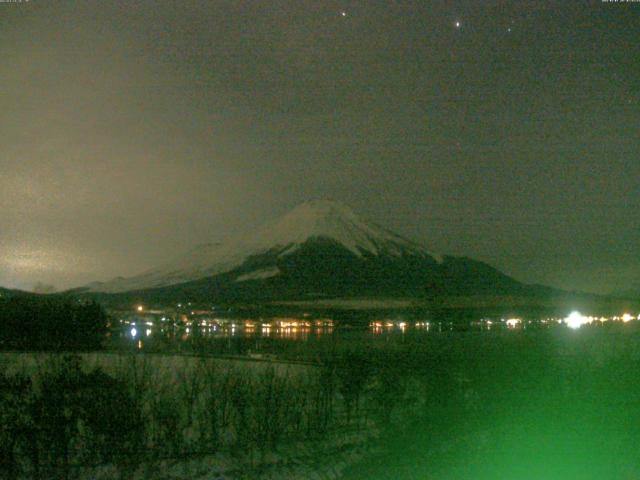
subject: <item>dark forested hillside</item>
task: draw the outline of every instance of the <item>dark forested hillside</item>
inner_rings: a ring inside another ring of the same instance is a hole
[[[105,312],[100,305],[94,302],[82,302],[68,298],[33,295],[25,295],[0,296],[0,348],[5,349],[79,350],[100,348],[107,330],[108,320]]]

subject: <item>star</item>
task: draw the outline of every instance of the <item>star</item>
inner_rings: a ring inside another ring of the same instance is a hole
[[[458,29],[461,28],[461,23],[460,21],[456,21],[455,23],[455,27]]]

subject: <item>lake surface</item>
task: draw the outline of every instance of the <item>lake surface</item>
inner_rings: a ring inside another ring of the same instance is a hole
[[[490,338],[496,335],[532,334],[536,332],[568,332],[577,330],[605,332],[610,331],[635,331],[640,323],[633,317],[594,318],[582,317],[585,324],[572,324],[570,319],[553,318],[535,319],[508,318],[465,321],[451,321],[411,320],[383,318],[366,323],[352,324],[325,318],[281,318],[259,319],[226,318],[222,319],[197,319],[187,322],[179,322],[162,319],[142,318],[122,320],[111,329],[109,347],[156,351],[184,352],[195,351],[201,353],[255,355],[279,355],[285,352],[300,355],[305,348],[328,349],[340,344],[380,346],[429,341],[437,337],[467,335]]]

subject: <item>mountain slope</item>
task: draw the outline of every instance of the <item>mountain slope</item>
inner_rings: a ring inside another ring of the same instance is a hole
[[[249,234],[222,243],[202,245],[162,266],[129,278],[120,277],[105,283],[96,282],[86,286],[89,291],[111,293],[159,287],[183,283],[224,273],[239,267],[249,258],[266,254],[281,257],[294,253],[310,239],[329,239],[340,245],[357,257],[386,256],[399,257],[408,255],[436,259],[425,248],[375,225],[361,221],[350,208],[331,201],[314,201],[304,203],[274,222],[269,223]]]
[[[316,201],[304,203],[282,217],[244,236],[219,244],[204,245],[160,267],[131,278],[120,278],[104,283],[95,283],[85,287],[87,291],[130,297],[162,299],[168,301],[189,299],[207,301],[214,299],[237,300],[262,300],[336,297],[431,297],[441,295],[512,294],[530,294],[541,289],[522,284],[484,263],[467,258],[435,255],[419,244],[406,239],[374,224],[363,221],[347,207],[331,201]]]
[[[4,288],[5,287],[0,287],[0,298],[7,298],[19,296],[30,296],[37,295],[37,294],[30,292],[20,290]]]
[[[640,287],[631,287],[631,288],[620,290],[615,291],[610,294],[611,296],[621,298],[636,299],[640,299]]]

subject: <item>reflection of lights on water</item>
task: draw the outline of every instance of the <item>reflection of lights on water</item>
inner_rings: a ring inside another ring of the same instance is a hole
[[[418,329],[424,329],[427,331],[429,331],[430,327],[430,322],[426,322],[422,321],[424,322],[416,322],[415,326],[417,330]]]
[[[182,332],[175,335],[176,339],[186,339],[195,334],[218,337],[259,336],[292,340],[304,340],[310,336],[330,335],[333,331],[333,321],[321,318],[273,318],[269,319],[211,318],[199,318],[187,324],[185,316],[185,324],[179,325],[176,317],[174,328],[178,328]],[[529,320],[518,318],[481,318],[470,322],[471,327],[486,331],[507,328],[514,330],[526,328],[531,324],[553,327],[558,323],[563,324],[572,329],[579,329],[584,325],[595,324],[599,326],[605,323],[633,323],[640,318],[636,313],[627,312],[616,316],[585,316],[575,310],[566,317],[551,317]],[[369,321],[369,334],[382,335],[408,334],[414,331],[424,332],[452,330],[452,322],[428,322],[421,319],[409,320],[383,318]],[[120,319],[125,337],[128,335],[135,343],[153,335],[163,334],[163,327],[170,325],[159,321],[174,322],[173,318],[158,316],[154,321],[143,319],[134,312],[130,319]],[[144,312],[154,312],[145,308]]]

